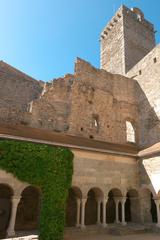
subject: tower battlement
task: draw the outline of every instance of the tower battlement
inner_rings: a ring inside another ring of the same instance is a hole
[[[123,5],[122,5],[115,14],[109,23],[106,25],[101,34],[101,68],[102,68],[113,73],[125,74],[126,73],[149,52],[155,47],[155,38],[154,25],[145,19],[143,12],[138,8],[134,8],[130,9]]]

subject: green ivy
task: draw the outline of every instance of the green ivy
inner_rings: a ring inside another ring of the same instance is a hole
[[[68,194],[68,190],[71,186],[71,183],[73,171],[73,155],[71,151],[65,148],[61,147],[56,147],[50,146],[43,144],[36,144],[27,142],[2,140],[0,143],[0,168],[7,171],[11,173],[21,181],[27,182],[40,188],[42,193],[41,212],[40,216],[39,231],[39,240],[59,240],[63,239],[63,234],[65,222],[65,209],[66,201]]]

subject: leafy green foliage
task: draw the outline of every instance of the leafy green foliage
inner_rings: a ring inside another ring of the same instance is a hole
[[[73,155],[71,151],[65,148],[49,146],[44,144],[36,144],[27,142],[2,140],[0,143],[0,168],[7,171],[11,173],[20,180],[27,182],[40,188],[42,193],[42,198],[40,219],[39,230],[39,240],[59,240],[63,239],[63,235],[65,220],[65,208],[68,191],[71,185],[72,176],[73,170]]]

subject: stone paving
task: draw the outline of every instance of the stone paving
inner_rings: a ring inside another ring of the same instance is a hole
[[[160,234],[149,233],[145,233],[143,234],[130,235],[124,236],[115,236],[106,234],[102,235],[103,234],[99,235],[98,234],[96,235],[91,235],[81,236],[77,236],[67,237],[63,239],[66,240],[160,240]]]

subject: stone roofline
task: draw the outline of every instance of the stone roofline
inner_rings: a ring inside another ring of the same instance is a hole
[[[115,25],[115,23],[116,25],[121,18],[122,18],[124,13],[129,13],[134,17],[132,18],[136,18],[139,21],[145,25],[145,27],[150,29],[152,32],[154,28],[154,25],[144,18],[144,14],[142,13],[140,9],[136,8],[129,9],[129,8],[124,5],[121,5],[121,6],[117,11],[115,14],[107,24],[103,30],[102,30],[100,39],[102,38],[106,38],[106,37],[110,32]],[[141,13],[142,17],[141,19],[138,19],[137,15],[137,11],[139,11]]]
[[[39,84],[44,84],[44,81],[35,79],[27,74],[14,67],[2,60],[0,60],[0,71],[1,69],[1,68],[5,70],[1,70],[4,72],[2,73],[7,73],[7,74],[15,76],[19,76],[19,77],[23,76],[24,79],[31,81],[35,81],[41,83]]]
[[[144,149],[140,149],[134,144],[118,144],[93,140],[75,136],[68,135],[63,133],[51,132],[49,130],[39,129],[24,126],[19,124],[14,126],[12,125],[1,124],[0,127],[0,139],[10,139],[14,140],[27,141],[35,143],[41,143],[56,146],[66,147],[70,148],[74,150],[79,149],[79,150],[99,152],[99,153],[106,154],[104,153],[111,154],[120,155],[124,156],[133,157],[137,159],[142,158],[146,158],[154,156],[159,156],[160,154],[160,142],[157,143],[149,147]]]

